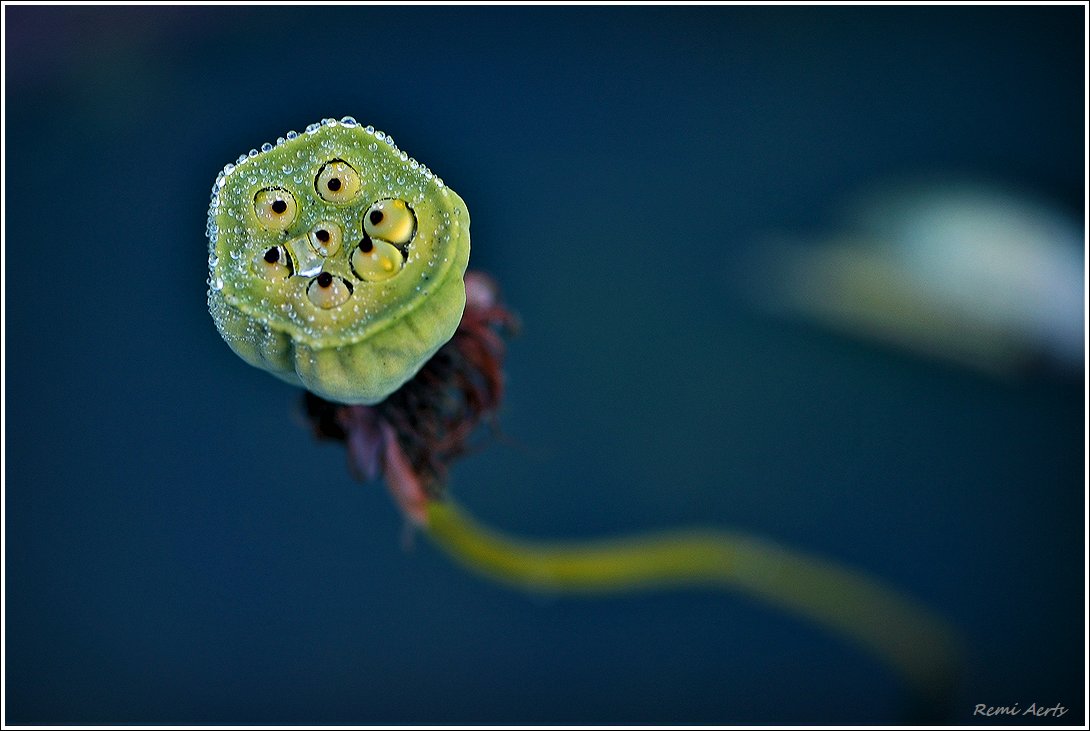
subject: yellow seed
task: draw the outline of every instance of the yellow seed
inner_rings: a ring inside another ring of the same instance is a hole
[[[363,223],[365,232],[370,236],[397,244],[404,244],[409,242],[413,235],[416,224],[416,219],[412,210],[404,201],[397,199],[386,199],[375,202],[364,215]]]
[[[347,163],[338,159],[334,159],[322,166],[315,179],[315,189],[320,198],[325,201],[337,204],[345,204],[354,200],[360,191],[361,183],[359,175],[355,169]]]
[[[255,193],[253,208],[259,225],[266,230],[275,231],[282,231],[287,229],[295,220],[298,213],[298,207],[294,196],[284,188],[265,188]]]
[[[351,261],[353,272],[361,279],[372,282],[382,281],[391,278],[401,270],[404,260],[400,250],[388,242],[380,239],[366,240],[353,250]]]
[[[292,273],[289,257],[283,249],[277,247],[260,253],[255,256],[253,260],[254,270],[263,277],[270,280],[280,280],[287,279]],[[276,252],[276,261],[271,262],[266,258],[269,251]]]
[[[324,221],[315,225],[307,235],[311,246],[318,255],[325,257],[334,255],[341,249],[342,235],[341,227],[334,222]]]
[[[352,293],[351,285],[339,277],[333,276],[324,272],[308,283],[307,295],[312,304],[323,309],[330,309],[340,306],[348,300]]]

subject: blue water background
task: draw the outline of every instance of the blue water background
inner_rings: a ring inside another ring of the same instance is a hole
[[[381,487],[353,484],[337,447],[315,443],[296,417],[298,393],[233,356],[206,314],[205,210],[215,173],[242,152],[326,116],[351,115],[388,132],[467,200],[473,219],[472,266],[495,274],[525,326],[510,350],[504,440],[456,465],[451,492],[487,522],[524,536],[578,538],[695,524],[741,529],[866,570],[917,597],[958,626],[969,649],[965,677],[943,719],[971,723],[973,705],[1064,704],[1077,724],[1083,708],[1084,433],[1082,377],[1001,380],[760,315],[730,292],[731,275],[747,247],[769,230],[828,231],[844,198],[888,178],[947,170],[1023,187],[1080,217],[1083,204],[1083,8],[1079,7],[428,7],[7,7],[5,44],[6,670],[8,724],[785,723],[894,723],[909,720],[899,680],[872,658],[823,630],[738,595],[690,590],[598,599],[527,596],[468,574],[423,540],[404,551],[401,521]]]

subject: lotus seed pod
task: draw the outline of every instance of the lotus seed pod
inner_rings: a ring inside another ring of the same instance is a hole
[[[247,362],[331,401],[350,404],[376,404],[401,386],[456,332],[465,304],[464,274],[470,253],[469,214],[462,200],[428,169],[397,148],[390,137],[347,118],[311,124],[302,135],[293,132],[228,164],[217,178],[208,215],[209,259],[209,308],[219,332],[231,348]]]

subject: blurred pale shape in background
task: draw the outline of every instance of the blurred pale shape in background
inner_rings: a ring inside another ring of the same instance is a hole
[[[1084,236],[1080,222],[1047,204],[981,183],[945,182],[899,186],[870,193],[851,207],[845,229],[817,242],[782,236],[761,244],[753,265],[745,268],[742,284],[760,306],[775,313],[802,316],[849,334],[862,336],[999,375],[1016,375],[1037,364],[1063,371],[1081,370],[1084,357]]]

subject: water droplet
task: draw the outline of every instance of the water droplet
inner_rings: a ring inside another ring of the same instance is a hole
[[[229,162],[224,169],[224,175],[226,176],[231,174],[235,169],[235,165]]]
[[[368,147],[369,150],[373,152],[378,150],[378,146],[376,143],[371,143]]]
[[[337,126],[337,121],[332,118],[328,118],[324,120],[326,126],[331,128]]]
[[[258,150],[256,149],[251,149],[247,155],[251,158],[256,157],[258,154]]]
[[[376,131],[375,134],[376,140],[377,138],[380,142],[384,140],[386,136],[384,132],[380,131]]]
[[[278,137],[276,143],[277,146],[282,145],[286,141],[284,137]]]
[[[365,132],[372,135],[375,133],[375,129],[373,126],[369,125],[365,127]]]
[[[288,140],[293,140],[297,138],[299,134],[295,131],[293,130],[288,132],[286,136]]]
[[[305,130],[307,134],[313,134],[319,129],[320,125],[319,123],[312,123],[307,126]]]
[[[350,116],[344,116],[340,121],[341,124],[346,127],[355,127],[357,124],[356,120]]]
[[[245,153],[241,155],[240,155],[238,159],[236,160],[236,164],[240,164],[239,165],[243,163],[248,159],[246,154]]]
[[[222,278],[217,277],[215,281],[211,285],[214,290],[218,291],[222,290],[224,286],[224,282]]]
[[[268,152],[272,150],[273,149],[273,145],[269,143],[265,142],[261,147],[261,151],[264,152]]]
[[[293,171],[293,167],[289,165],[285,165],[281,167],[281,171],[286,175],[291,174]]]

